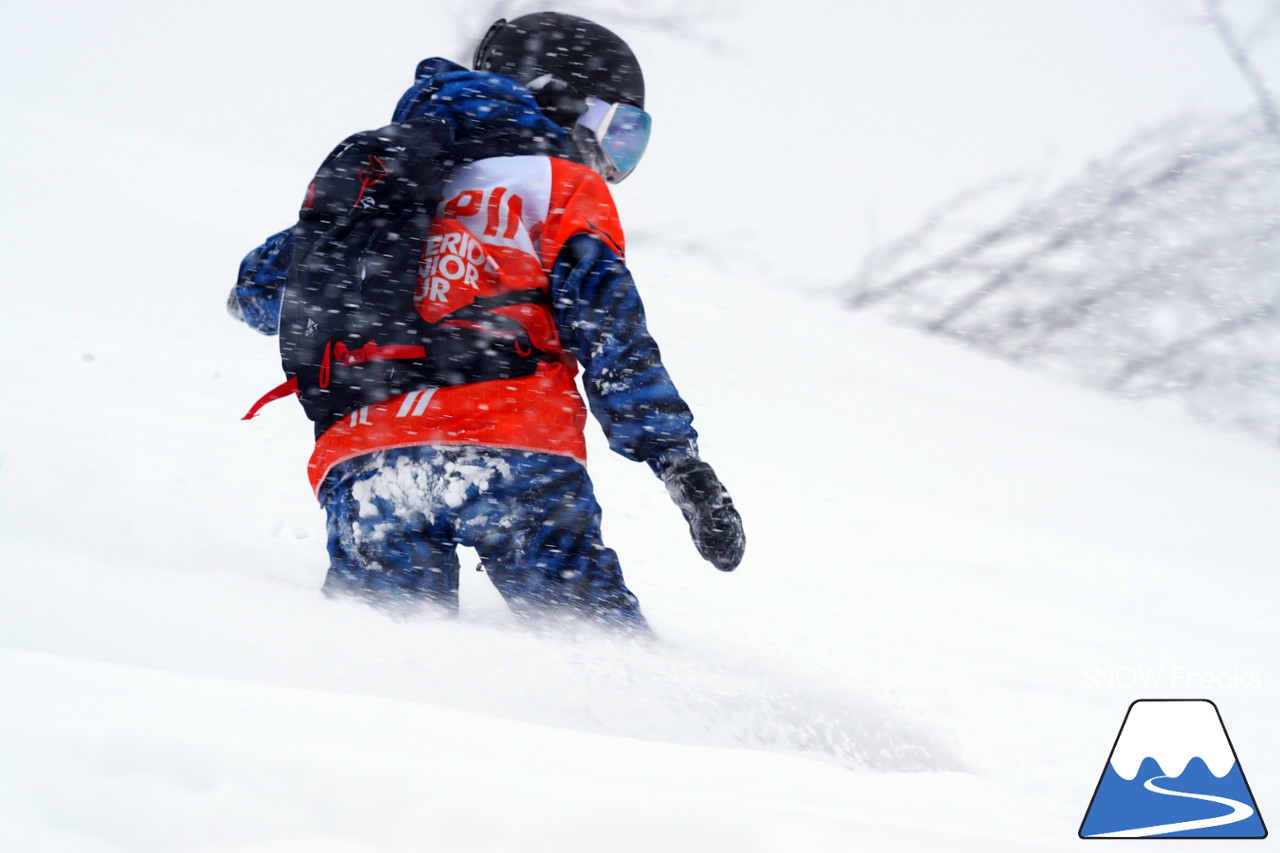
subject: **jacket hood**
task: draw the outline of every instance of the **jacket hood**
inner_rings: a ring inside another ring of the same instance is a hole
[[[532,93],[515,79],[501,74],[471,71],[446,59],[432,58],[419,63],[413,84],[400,99],[393,114],[393,123],[431,116],[444,119],[453,126],[456,138],[449,155],[459,161],[495,156],[526,154],[565,156],[569,149],[567,132],[544,115]]]

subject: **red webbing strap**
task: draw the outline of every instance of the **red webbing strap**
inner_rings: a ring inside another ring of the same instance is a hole
[[[340,341],[335,348],[326,343],[325,353],[320,370],[320,385],[327,388],[331,359],[348,366],[371,361],[394,359],[416,359],[425,357],[425,347],[410,345],[387,345],[381,346],[372,341],[355,350],[350,350]],[[242,421],[254,418],[264,406],[279,399],[298,393],[299,384],[296,376],[269,391],[258,400],[243,417]]]
[[[268,392],[259,399],[241,419],[248,420],[256,416],[261,408],[274,401],[298,393],[298,382],[297,377],[293,377]]]
[[[348,349],[344,343],[339,342],[333,351],[333,359],[338,362],[350,366],[370,361],[398,359],[416,359],[425,357],[426,351],[424,347],[415,345],[379,345],[371,341],[354,350]]]

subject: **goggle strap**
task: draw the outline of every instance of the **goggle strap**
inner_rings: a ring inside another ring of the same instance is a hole
[[[494,22],[481,40],[477,48],[473,57],[473,69],[477,70],[482,70],[480,66],[491,44],[499,32],[507,26],[507,19],[503,18]]]
[[[616,111],[617,105],[609,103],[594,97],[586,98],[587,108],[586,112],[578,118],[577,123],[585,127],[599,138],[602,128],[607,128],[612,115]]]

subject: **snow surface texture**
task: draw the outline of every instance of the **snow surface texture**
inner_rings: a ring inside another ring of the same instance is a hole
[[[627,851],[1032,850],[1069,848],[1129,702],[1139,697],[1208,697],[1218,702],[1264,817],[1280,798],[1280,735],[1275,731],[1280,453],[1039,379],[805,295],[781,259],[840,277],[852,264],[780,242],[766,251],[751,235],[759,205],[728,203],[711,213],[727,231],[693,251],[662,245],[661,234],[705,235],[715,228],[659,209],[691,176],[660,151],[689,131],[706,90],[682,94],[660,61],[653,62],[654,98],[670,99],[652,158],[617,194],[632,234],[631,259],[668,366],[697,413],[705,452],[732,492],[749,530],[747,561],[728,576],[698,560],[681,518],[649,471],[609,454],[592,431],[592,468],[612,545],[662,642],[648,647],[576,632],[531,634],[516,627],[482,574],[466,572],[459,621],[394,620],[356,604],[322,600],[323,522],[303,475],[310,431],[298,408],[282,403],[248,425],[236,419],[277,378],[275,345],[225,318],[221,305],[240,254],[287,220],[312,167],[347,132],[381,124],[420,54],[429,28],[393,27],[364,64],[348,63],[346,4],[113,4],[109,9],[51,2],[24,11],[31,36],[6,53],[5,122],[4,161],[14,168],[2,229],[10,248],[4,295],[10,408],[0,448],[0,851],[65,851]],[[700,47],[636,37],[651,55]],[[779,66],[726,55],[731,74]],[[409,4],[374,4],[383,15],[406,14]]]

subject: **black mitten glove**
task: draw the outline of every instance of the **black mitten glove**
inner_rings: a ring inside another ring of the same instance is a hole
[[[692,538],[701,556],[722,571],[733,571],[742,560],[745,548],[745,536],[741,519],[728,493],[710,465],[695,457],[684,457],[662,466],[660,473],[669,493],[689,524]]]

